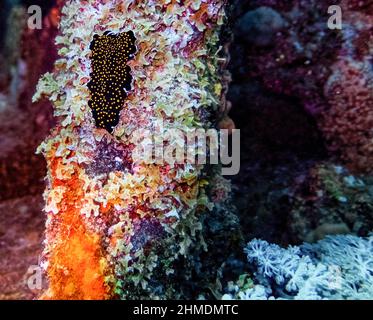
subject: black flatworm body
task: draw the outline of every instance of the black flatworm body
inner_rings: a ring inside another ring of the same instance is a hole
[[[97,127],[106,129],[110,134],[119,121],[119,115],[131,86],[132,81],[131,70],[127,63],[132,58],[136,51],[135,41],[136,39],[132,31],[116,34],[107,31],[101,36],[95,34],[89,48],[92,50],[91,63],[92,71],[90,75],[91,79],[87,85],[91,93],[91,98],[88,103],[96,123]]]

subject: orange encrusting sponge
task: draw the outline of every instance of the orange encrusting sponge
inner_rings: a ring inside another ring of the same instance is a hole
[[[105,257],[103,255],[100,235],[88,230],[80,213],[80,205],[83,198],[82,183],[74,172],[69,180],[60,180],[56,179],[55,171],[57,167],[63,165],[60,159],[53,157],[51,165],[53,179],[52,188],[62,185],[67,188],[60,204],[61,211],[56,218],[60,222],[54,223],[47,229],[48,236],[54,238],[52,247],[48,249],[49,263],[47,269],[47,273],[49,281],[49,289],[40,299],[78,299],[91,300],[106,299],[110,298],[110,288],[105,282],[105,276],[108,275],[108,270]]]

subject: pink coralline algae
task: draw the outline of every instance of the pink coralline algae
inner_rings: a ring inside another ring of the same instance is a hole
[[[328,8],[331,4],[318,1],[289,1],[285,7],[281,1],[254,1],[253,9],[248,11],[236,24],[237,32],[250,46],[247,56],[248,69],[242,76],[259,79],[266,89],[273,93],[296,98],[311,117],[315,119],[329,153],[355,173],[365,173],[373,171],[372,119],[373,77],[372,63],[373,41],[373,5],[371,1],[342,1],[340,5],[342,10],[342,29],[329,29],[328,24],[329,17]],[[240,60],[236,62],[238,71],[243,62]]]
[[[372,132],[373,122],[373,75],[369,61],[354,61],[350,59],[338,61],[332,68],[333,72],[325,87],[325,94],[330,105],[330,109],[324,112],[321,127],[329,143],[329,147],[333,152],[337,153],[352,171],[371,173],[373,172],[373,136]]]
[[[345,164],[352,170],[358,173],[373,173],[373,71],[372,64],[373,42],[373,16],[364,12],[346,11],[344,16],[345,22],[342,30],[343,42],[337,61],[331,66],[331,74],[324,87],[324,93],[330,107],[323,112],[320,126],[327,140],[330,150],[338,155]],[[371,4],[370,9],[372,14],[373,9]],[[360,6],[353,6],[354,10]]]

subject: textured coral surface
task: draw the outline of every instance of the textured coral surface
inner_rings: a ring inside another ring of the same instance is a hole
[[[183,277],[187,280],[189,275],[175,268],[178,259],[187,259],[190,246],[194,250],[207,247],[200,233],[202,227],[201,213],[213,207],[205,192],[206,179],[202,179],[203,165],[168,162],[152,164],[132,157],[133,148],[146,143],[144,135],[138,142],[138,132],[145,129],[158,130],[162,134],[174,128],[186,131],[196,128],[211,127],[212,123],[200,115],[216,113],[223,93],[223,84],[219,77],[218,43],[218,31],[224,16],[223,1],[186,2],[182,5],[179,1],[153,1],[154,6],[143,5],[141,1],[93,1],[68,1],[62,10],[61,33],[55,41],[61,46],[53,74],[47,73],[39,82],[35,100],[46,95],[55,104],[55,115],[61,117],[52,133],[40,147],[48,163],[48,186],[45,194],[47,219],[46,242],[42,265],[47,271],[50,287],[41,297],[47,299],[89,299],[184,296],[172,278]],[[183,137],[167,136],[164,144],[176,144]],[[133,76],[133,89],[126,94]],[[106,152],[107,159],[99,157]]]

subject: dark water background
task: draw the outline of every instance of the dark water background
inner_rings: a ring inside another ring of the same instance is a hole
[[[53,0],[2,0],[0,6],[0,47],[4,46],[3,40],[4,42],[4,37],[7,31],[6,30],[7,19],[12,8],[13,7],[17,5],[22,5],[26,7],[27,8],[32,5],[37,5],[41,7],[43,13],[43,17],[49,10],[49,9],[55,5],[55,1]]]

